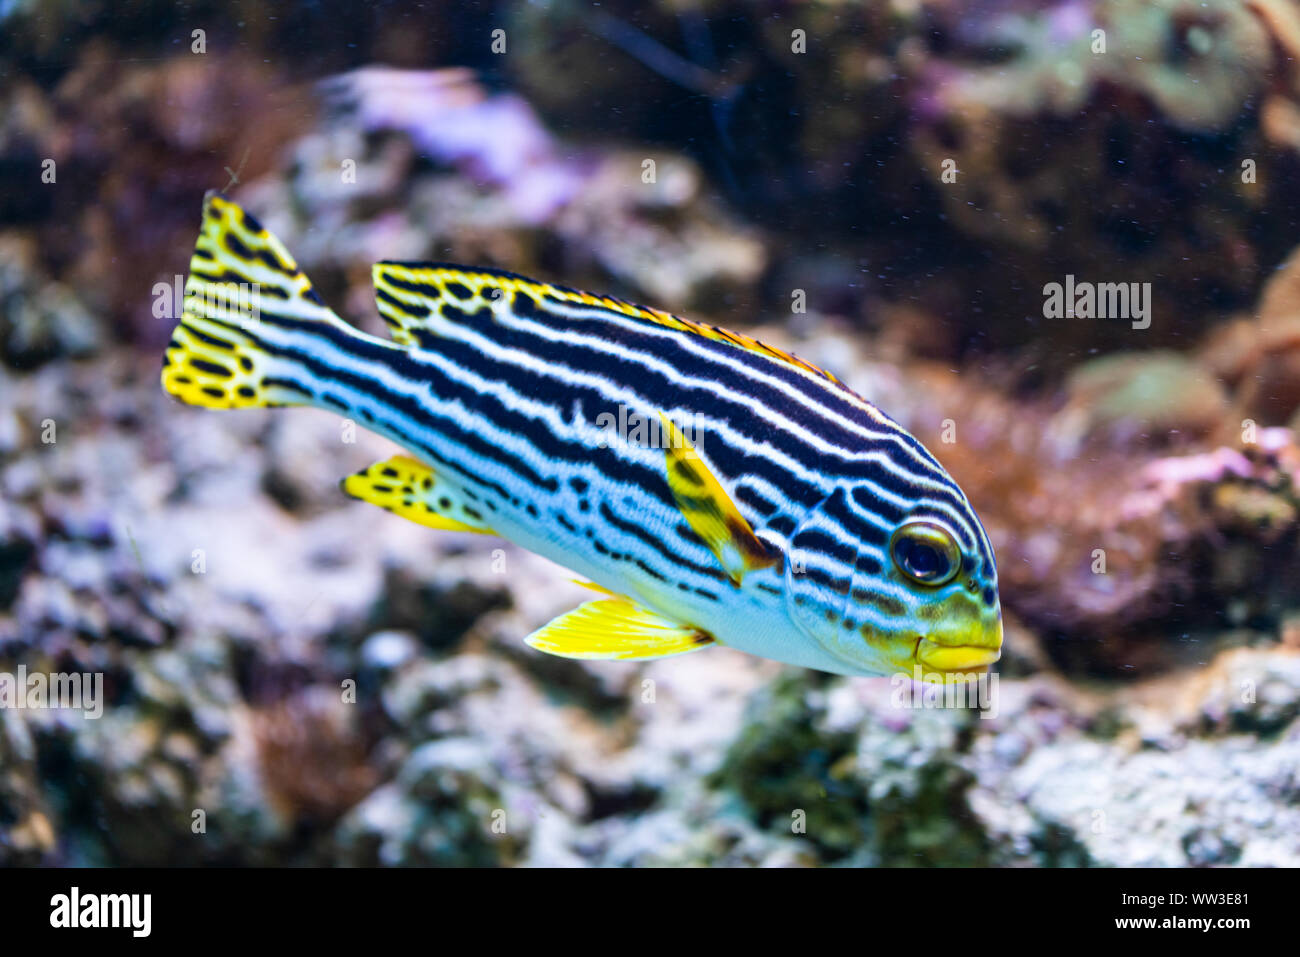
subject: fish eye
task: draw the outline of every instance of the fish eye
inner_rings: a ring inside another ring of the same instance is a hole
[[[936,587],[949,581],[955,576],[961,565],[960,550],[953,534],[937,522],[926,520],[916,520],[905,523],[894,532],[890,542],[890,554],[896,566],[909,578],[921,585]]]

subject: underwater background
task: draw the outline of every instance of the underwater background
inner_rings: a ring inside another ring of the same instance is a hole
[[[1300,5],[1290,0],[640,0],[412,4],[0,0],[0,673],[102,673],[103,714],[0,706],[0,864],[1300,866],[1300,69]],[[438,260],[493,266],[619,296],[753,334],[829,369],[919,437],[968,493],[997,551],[1006,634],[992,708],[919,706],[890,679],[837,678],[720,649],[643,664],[562,660],[531,651],[521,637],[585,597],[564,570],[496,539],[432,532],[343,497],[336,480],[389,453],[389,444],[317,411],[216,413],[180,406],[159,389],[159,372],[207,189],[225,189],[285,242],[327,302],[364,330],[379,332],[369,271],[374,260]],[[1048,290],[1089,282],[1149,290],[1142,315],[1059,315]]]

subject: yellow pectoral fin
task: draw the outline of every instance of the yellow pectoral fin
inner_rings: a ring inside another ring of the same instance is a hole
[[[677,623],[640,608],[621,596],[588,602],[552,621],[526,638],[526,643],[537,650],[567,658],[629,660],[659,658],[697,650],[714,643],[714,639],[698,629]]]
[[[441,479],[424,463],[405,455],[398,455],[377,463],[343,480],[340,486],[346,494],[383,508],[418,524],[441,530],[497,534],[483,523],[475,507],[464,501],[464,497]]]
[[[775,564],[780,560],[756,535],[752,528],[689,441],[666,415],[661,412],[668,483],[679,509],[690,526],[712,551],[735,585],[739,585],[747,571]]]
[[[617,593],[594,582],[577,579],[570,579],[573,583],[589,590],[615,598],[621,599],[624,597]]]

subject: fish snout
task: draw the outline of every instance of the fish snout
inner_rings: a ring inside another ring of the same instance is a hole
[[[973,628],[967,628],[954,631],[937,631],[922,638],[916,646],[915,658],[925,671],[944,673],[981,671],[999,660],[1003,636],[1002,617],[998,615],[996,619]]]

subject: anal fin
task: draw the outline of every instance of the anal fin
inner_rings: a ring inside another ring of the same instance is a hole
[[[526,643],[537,650],[563,657],[585,659],[633,660],[665,657],[701,649],[715,643],[715,639],[698,629],[669,620],[637,606],[623,596],[590,601],[555,619],[526,638]]]
[[[374,464],[342,481],[341,488],[348,495],[375,505],[418,524],[439,530],[497,534],[485,524],[476,506],[466,501],[463,495],[439,477],[432,468],[409,456],[397,455]]]

